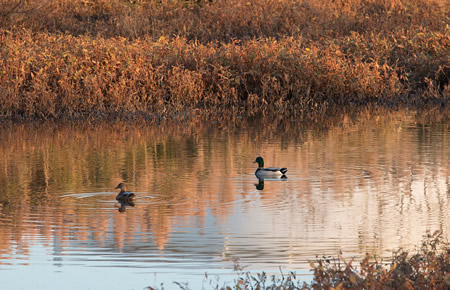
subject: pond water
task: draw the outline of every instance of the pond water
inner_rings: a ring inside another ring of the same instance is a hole
[[[414,249],[428,231],[440,230],[449,240],[450,208],[450,123],[440,121],[425,121],[405,112],[372,115],[344,116],[326,124],[301,124],[294,122],[255,122],[232,124],[196,121],[171,125],[137,126],[121,124],[73,126],[55,125],[14,125],[0,130],[0,277],[3,289],[142,289],[147,286],[179,289],[173,281],[187,284],[194,289],[224,284],[238,278],[233,268],[238,265],[251,272],[265,271],[271,274],[294,271],[306,281],[312,278],[308,261],[324,256],[336,256],[341,250],[344,257],[359,259],[367,253],[387,260],[399,248]],[[256,156],[264,156],[266,166],[288,167],[287,179],[258,180],[254,174]],[[137,195],[136,206],[119,207],[115,199],[118,182],[123,182]]]

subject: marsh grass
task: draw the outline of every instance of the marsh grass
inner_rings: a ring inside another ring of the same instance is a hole
[[[245,117],[269,114],[295,118],[324,114],[332,107],[379,105],[429,106],[447,108],[450,97],[448,83],[450,68],[448,54],[449,42],[449,9],[442,0],[334,1],[240,0],[218,1],[71,1],[23,2],[3,0],[0,4],[4,12],[0,14],[0,118],[5,119],[123,119],[141,117],[148,119],[189,116],[198,111],[219,115],[224,114]]]
[[[283,273],[280,268],[280,275],[268,275],[264,272],[254,274],[244,271],[243,266],[235,265],[237,277],[231,284],[220,285],[206,274],[205,279],[210,282],[205,284],[213,286],[209,288],[203,287],[203,289],[281,289],[450,289],[450,251],[449,244],[443,238],[442,233],[438,231],[432,234],[428,233],[420,246],[413,253],[400,249],[394,253],[391,262],[379,260],[375,257],[370,257],[367,253],[363,260],[356,265],[354,260],[347,261],[341,254],[334,258],[326,257],[318,258],[314,261],[310,261],[311,270],[314,274],[311,282],[305,282],[303,277],[297,276],[295,272]],[[175,282],[179,289],[190,289],[188,284]],[[145,289],[160,289],[149,287]],[[164,285],[160,288],[164,290]]]

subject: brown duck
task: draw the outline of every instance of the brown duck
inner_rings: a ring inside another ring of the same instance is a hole
[[[118,201],[124,203],[134,204],[136,200],[136,196],[134,193],[126,191],[126,185],[123,183],[119,183],[117,187],[114,189],[120,189],[120,192],[117,194],[116,199]]]

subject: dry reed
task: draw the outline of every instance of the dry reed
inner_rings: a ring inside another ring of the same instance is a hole
[[[450,98],[448,82],[450,71],[448,52],[449,42],[449,10],[444,1],[356,0],[330,2],[317,0],[306,1],[268,0],[245,1],[241,0],[217,1],[69,1],[61,0],[50,2],[27,1],[18,6],[16,0],[0,2],[3,11],[0,15],[0,117],[4,119],[32,119],[131,118],[142,116],[151,119],[166,117],[186,117],[197,111],[218,114],[230,113],[235,116],[280,115],[294,118],[324,114],[330,107],[365,106],[371,103],[389,105],[439,106],[447,108]]]
[[[302,282],[302,276],[297,276],[295,272],[283,273],[280,268],[280,275],[268,275],[264,272],[256,273],[245,272],[240,265],[234,265],[239,277],[232,282],[221,286],[205,273],[205,284],[216,285],[213,289],[288,289],[292,290],[325,289],[441,289],[450,289],[450,250],[448,242],[443,239],[441,231],[432,234],[428,233],[421,245],[416,251],[409,251],[401,249],[394,253],[392,259],[389,263],[367,255],[359,264],[354,261],[347,261],[339,254],[337,258],[329,257],[318,258],[315,262],[309,261],[314,274],[311,282]],[[187,283],[174,282],[180,289],[187,290],[191,289]],[[164,284],[159,287],[146,287],[150,290],[165,289]]]

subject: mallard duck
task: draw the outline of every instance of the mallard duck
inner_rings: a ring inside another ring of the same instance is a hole
[[[134,204],[136,200],[136,196],[134,193],[126,191],[126,185],[123,183],[119,183],[117,187],[114,189],[120,189],[120,191],[116,197],[116,200],[120,202],[121,203],[127,203],[134,206]]]
[[[254,163],[258,163],[258,167],[256,171],[255,170],[255,175],[259,178],[272,177],[281,176],[285,176],[286,172],[287,172],[287,168],[283,168],[273,167],[264,168],[264,161],[262,157],[257,157]]]

